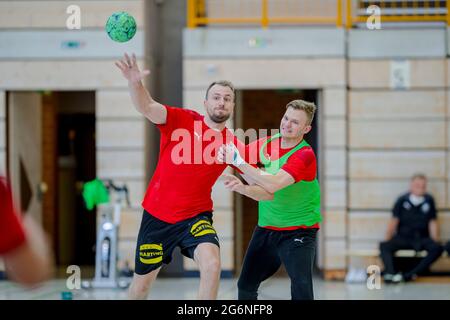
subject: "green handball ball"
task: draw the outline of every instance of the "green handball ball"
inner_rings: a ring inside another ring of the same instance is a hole
[[[108,19],[105,28],[108,35],[111,39],[117,42],[122,42],[120,43],[126,42],[132,39],[136,32],[136,23],[134,18],[126,12],[116,12],[111,15]]]

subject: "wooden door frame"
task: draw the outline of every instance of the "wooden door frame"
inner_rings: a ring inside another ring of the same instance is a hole
[[[40,180],[46,183],[48,190],[41,202],[41,223],[44,230],[51,238],[51,242],[55,253],[57,255],[58,237],[56,230],[57,221],[56,206],[57,192],[56,188],[57,158],[56,150],[52,157],[45,156],[49,148],[47,138],[53,136],[56,140],[57,136],[56,126],[52,134],[45,135],[44,130],[48,127],[44,125],[44,121],[51,121],[52,117],[55,122],[52,125],[56,125],[56,103],[51,104],[52,99],[56,99],[55,93],[41,92],[41,117],[40,121],[41,131],[41,146],[40,150],[41,166],[41,175]],[[6,122],[5,128],[6,134],[6,173],[9,179],[12,180],[11,147],[11,107],[11,94],[18,93],[36,93],[36,91],[6,90],[5,112]],[[53,150],[57,147],[56,142],[49,147]],[[32,186],[33,193],[36,193],[36,186]],[[19,207],[20,201],[15,205]]]

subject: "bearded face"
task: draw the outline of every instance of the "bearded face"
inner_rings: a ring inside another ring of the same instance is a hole
[[[229,87],[216,84],[210,88],[207,98],[204,103],[206,111],[208,116],[213,122],[218,123],[222,123],[228,120],[232,114],[234,107],[234,95],[233,91]]]

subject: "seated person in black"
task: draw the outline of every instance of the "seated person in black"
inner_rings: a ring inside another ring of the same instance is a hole
[[[410,192],[403,195],[398,198],[393,209],[393,217],[389,224],[386,236],[386,241],[380,243],[380,249],[381,255],[384,265],[384,278],[385,282],[393,282],[395,283],[414,280],[418,274],[428,269],[428,267],[440,257],[443,251],[443,248],[439,241],[437,215],[434,199],[430,194],[426,193],[427,178],[421,174],[417,174],[412,177],[410,185]],[[428,255],[416,266],[412,270],[408,271],[403,274],[397,273],[394,267],[394,256],[395,252],[404,249],[412,249],[417,251],[426,250]]]

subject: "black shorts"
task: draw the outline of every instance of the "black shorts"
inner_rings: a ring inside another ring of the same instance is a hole
[[[219,247],[219,240],[216,232],[212,225],[212,212],[203,212],[192,218],[172,224],[159,220],[144,210],[141,224],[138,236],[135,259],[135,274],[144,275],[158,268],[163,264],[169,264],[172,259],[173,250],[178,246],[184,256],[193,259],[194,251],[198,244],[203,243],[211,243],[215,244]]]

